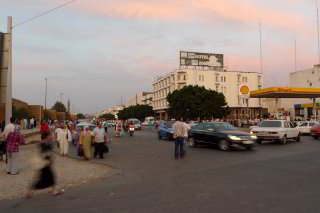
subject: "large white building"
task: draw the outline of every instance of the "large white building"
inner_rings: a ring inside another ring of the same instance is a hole
[[[231,110],[230,118],[246,118],[247,106],[246,100],[241,99],[240,90],[241,86],[248,86],[250,91],[263,88],[263,74],[254,72],[227,71],[204,69],[193,69],[187,68],[185,69],[178,69],[164,76],[157,77],[153,83],[153,109],[161,119],[167,119],[166,109],[168,109],[167,94],[188,85],[198,85],[224,94],[229,107]],[[267,110],[264,106],[263,100],[257,99],[249,99],[249,116],[252,118],[267,112]]]

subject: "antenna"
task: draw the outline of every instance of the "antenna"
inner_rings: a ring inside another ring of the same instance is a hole
[[[318,64],[320,64],[320,42],[319,27],[319,13],[318,4],[318,0],[316,0],[317,17],[317,29],[318,43]]]
[[[262,70],[262,35],[261,28],[261,24],[259,21],[259,29],[260,43],[260,73],[264,72]]]
[[[297,49],[296,36],[296,32],[295,34],[295,73],[297,70]]]

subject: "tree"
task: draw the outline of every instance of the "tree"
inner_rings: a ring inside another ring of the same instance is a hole
[[[61,102],[57,101],[51,109],[54,110],[56,110],[56,112],[66,112],[67,111],[65,105]]]
[[[110,113],[106,113],[108,114],[104,114],[99,117],[99,118],[103,118],[107,120],[115,120],[115,115],[114,115]]]
[[[80,113],[79,113],[76,115],[77,119],[85,119],[86,118],[84,114]]]
[[[201,118],[201,119],[208,118],[222,118],[227,116],[230,112],[226,102],[225,97],[222,93],[219,93],[215,91],[205,89],[205,87],[195,86],[189,85],[191,86],[186,86],[179,90],[175,90],[173,93],[169,93],[167,97],[167,101],[169,102],[169,107],[168,112],[170,117],[174,117],[176,116],[190,119],[194,119]]]
[[[23,108],[17,109],[17,108],[13,106],[12,109],[12,117],[20,120],[23,119],[30,119],[34,116],[30,109],[28,108]]]
[[[119,119],[124,120],[132,118],[136,118],[139,120],[143,120],[147,117],[149,116],[153,116],[153,109],[151,106],[145,105],[134,105],[136,106],[132,106],[122,109],[124,110],[119,111],[118,115],[117,113]]]

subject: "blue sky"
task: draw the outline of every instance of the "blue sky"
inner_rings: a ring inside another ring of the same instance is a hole
[[[45,78],[48,78],[48,106],[52,106],[62,91],[64,103],[70,98],[73,110],[86,113],[98,111],[121,102],[125,103],[128,97],[140,91],[150,91],[155,76],[165,74],[179,67],[178,55],[180,50],[219,53],[223,53],[227,59],[227,64],[230,70],[259,71],[259,20],[262,25],[263,57],[263,70],[265,74],[265,86],[286,86],[289,81],[289,73],[294,71],[294,39],[297,38],[297,60],[298,70],[312,67],[317,61],[316,0],[271,0],[267,1],[253,0],[126,0],[79,0],[68,6],[14,29],[13,60],[13,96],[32,104],[44,104]],[[14,25],[65,2],[67,0],[0,0],[0,31],[6,32],[7,16],[13,16]]]

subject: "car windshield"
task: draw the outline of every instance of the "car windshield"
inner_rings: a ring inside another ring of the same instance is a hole
[[[232,130],[236,130],[236,128],[230,124],[228,123],[215,123],[214,125],[216,130],[219,131],[225,131]]]
[[[281,121],[262,121],[259,126],[260,127],[281,127]]]
[[[172,126],[174,122],[172,121],[168,121],[170,122],[166,122],[167,128],[172,128]]]

